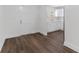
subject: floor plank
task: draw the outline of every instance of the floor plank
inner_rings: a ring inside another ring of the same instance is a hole
[[[60,30],[57,31],[48,33],[48,34],[49,35],[45,36],[39,33],[32,34],[24,35],[17,37],[6,39],[1,52],[4,53],[67,53],[65,52],[69,53],[67,52],[72,52],[70,49],[70,51],[66,48],[68,47],[63,48],[64,46],[63,47],[64,39],[64,32]]]

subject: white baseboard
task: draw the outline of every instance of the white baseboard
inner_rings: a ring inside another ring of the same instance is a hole
[[[42,34],[46,36],[47,36],[47,33],[41,32],[40,33]]]
[[[78,47],[70,43],[65,42],[64,45],[65,46],[66,46],[73,50],[77,52],[79,52],[79,45]]]

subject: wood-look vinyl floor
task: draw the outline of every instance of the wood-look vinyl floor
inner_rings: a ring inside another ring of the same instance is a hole
[[[48,33],[48,34],[49,35],[45,36],[39,33],[32,34],[24,35],[17,37],[6,39],[1,52],[4,53],[62,53],[67,51],[67,49],[62,47],[65,47],[63,46],[64,40],[64,32],[60,30],[57,31]]]

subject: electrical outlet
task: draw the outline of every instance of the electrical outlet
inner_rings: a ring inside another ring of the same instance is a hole
[[[22,24],[22,20],[20,20],[20,24]]]

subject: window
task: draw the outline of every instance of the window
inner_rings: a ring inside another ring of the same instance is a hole
[[[59,8],[55,9],[55,16],[58,17],[63,17],[64,15],[64,9],[62,8]]]
[[[63,20],[64,14],[64,8],[60,6],[55,7],[51,7],[50,5],[50,7],[48,6],[47,10],[48,18],[49,20],[47,21],[51,20],[49,21],[58,20]]]

